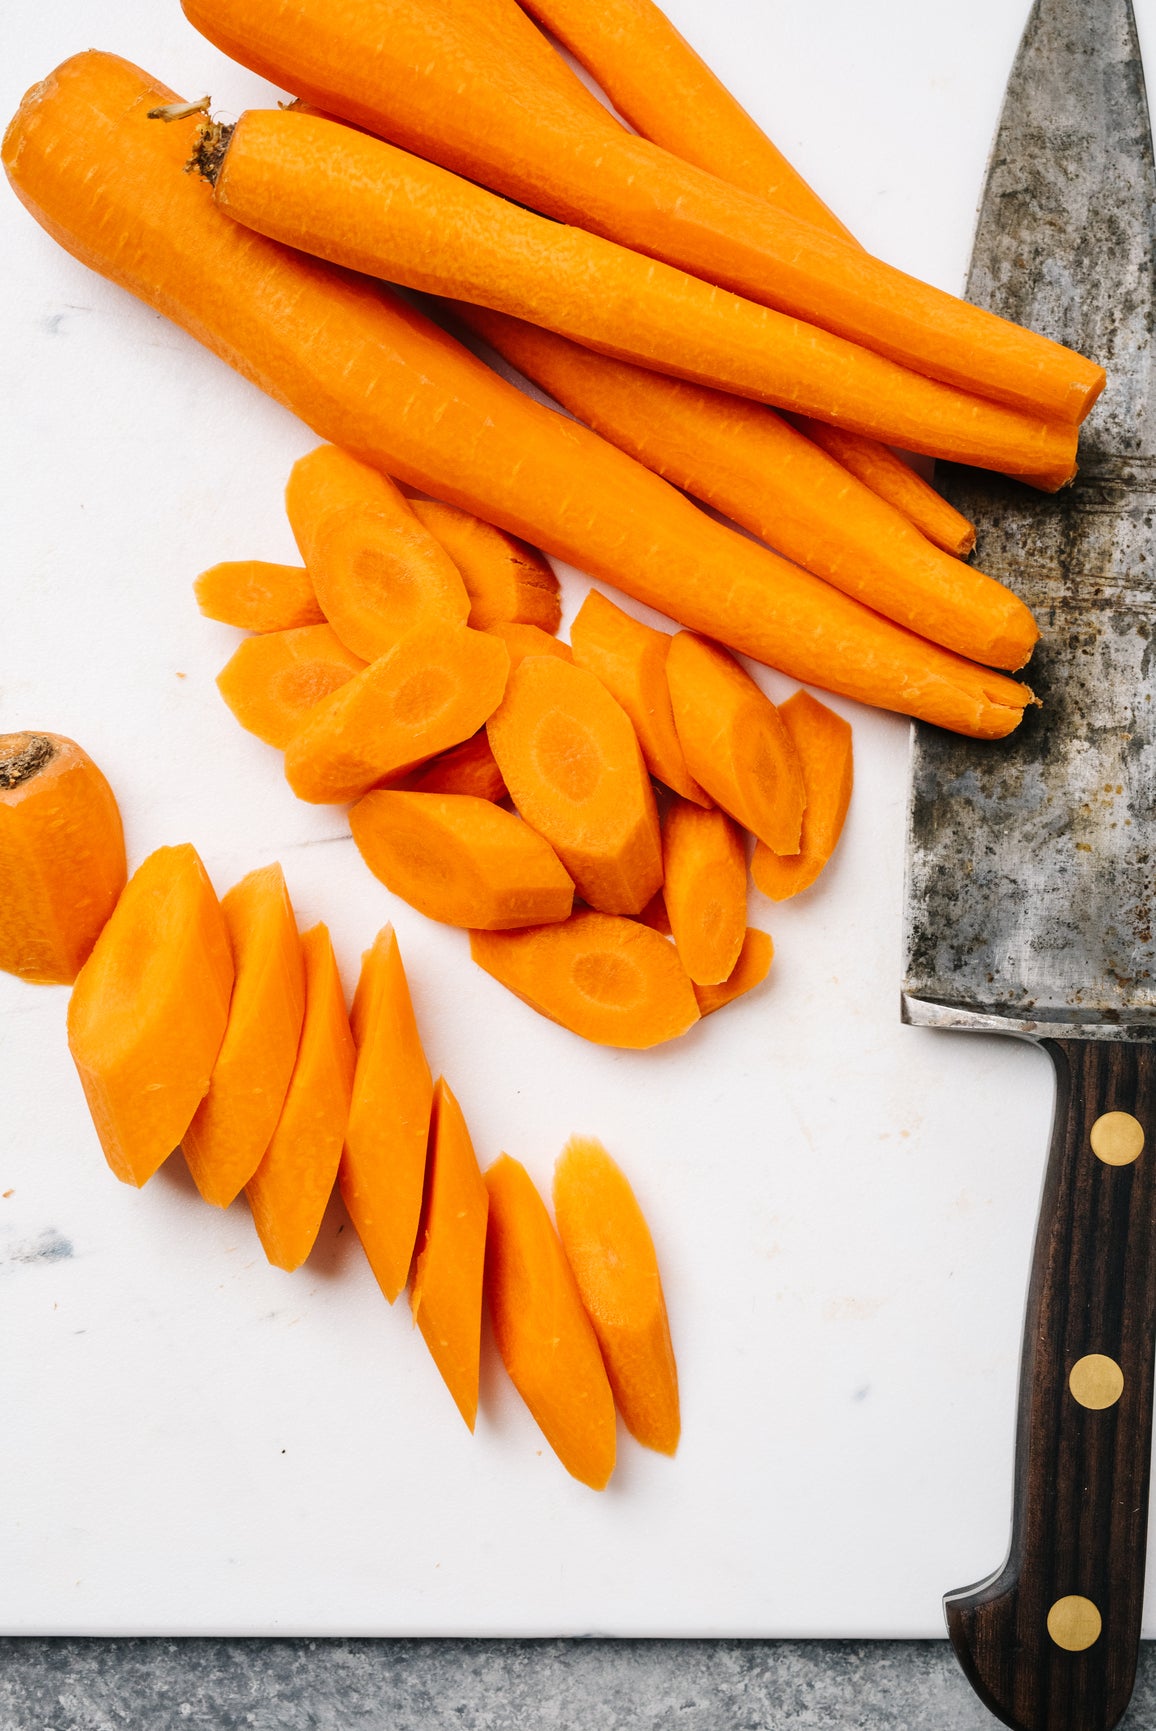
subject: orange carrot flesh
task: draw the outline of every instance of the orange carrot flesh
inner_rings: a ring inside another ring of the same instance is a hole
[[[104,775],[80,745],[60,735],[27,731],[0,735],[0,969],[34,983],[72,984],[125,888],[126,870],[123,831],[117,801]]]
[[[554,1171],[553,1198],[557,1230],[600,1347],[617,1407],[630,1433],[645,1446],[672,1456],[676,1452],[681,1431],[677,1370],[659,1268],[652,1235],[627,1178],[599,1141],[576,1135],[568,1141]]]
[[[562,620],[559,581],[545,558],[531,545],[455,506],[434,500],[414,499],[409,502],[416,517],[443,546],[458,569],[470,600],[468,623],[476,629],[491,629],[502,623],[527,625],[553,635]]]
[[[673,945],[647,926],[631,919],[584,910],[557,924],[506,933],[471,932],[471,955],[476,963],[534,1010],[592,1043],[630,1049],[645,1049],[683,1035],[700,1016],[694,993]]]
[[[711,800],[690,774],[674,722],[666,673],[666,662],[671,640],[670,634],[653,629],[634,619],[597,591],[591,589],[573,621],[570,634],[575,663],[596,676],[626,712],[633,725],[648,769],[660,782],[684,798],[705,806]]]
[[[720,807],[777,853],[794,854],[799,848],[806,795],[801,766],[795,749],[776,708],[732,657],[718,647],[683,631],[673,638],[667,668],[674,716],[689,768]]]
[[[729,977],[738,959],[746,930],[747,866],[743,841],[735,824],[719,809],[705,811],[690,802],[675,799],[666,815],[663,831],[664,878],[662,895],[679,957],[693,984],[719,984]]]
[[[982,738],[1002,737],[1015,729],[1031,696],[1027,688],[932,646],[710,519],[676,490],[585,429],[530,399],[397,298],[262,240],[217,212],[205,186],[181,172],[193,145],[197,121],[150,122],[148,111],[173,100],[173,93],[115,56],[87,52],[67,62],[27,96],[5,137],[4,159],[11,185],[38,222],[75,256],[173,319],[327,439],[408,484],[456,503],[709,636],[808,683]]]
[[[268,744],[284,750],[314,708],[365,668],[366,663],[346,648],[328,623],[260,634],[243,640],[218,676],[216,686],[240,725]]]
[[[483,728],[468,739],[433,758],[424,765],[392,785],[416,792],[462,794],[498,802],[507,798],[507,790],[489,744],[487,731]]]
[[[510,655],[511,672],[530,655],[551,655],[568,662],[575,660],[571,646],[536,625],[519,622],[498,621],[486,628],[505,643]]]
[[[233,954],[235,978],[227,1025],[207,1091],[181,1141],[185,1158],[202,1198],[219,1207],[229,1206],[254,1173],[265,1152],[280,1116],[296,1061],[305,1007],[305,970],[301,943],[281,867],[276,864],[248,874],[220,900]]]
[[[206,617],[250,631],[262,633],[293,629],[323,623],[325,618],[306,570],[301,567],[255,560],[222,562],[199,574],[193,585],[200,612]]]
[[[695,985],[694,990],[701,1014],[705,1017],[754,989],[767,977],[773,958],[773,943],[768,933],[756,928],[748,928],[738,960],[729,978],[719,985]]]
[[[487,723],[491,745],[514,804],[527,823],[551,844],[584,901],[605,913],[636,913],[646,904],[662,882],[661,836],[654,794],[630,718],[592,673],[554,657],[526,658],[511,676],[503,702]]]
[[[356,1045],[356,1065],[339,1173],[341,1194],[381,1290],[392,1304],[408,1279],[420,1217],[433,1091],[432,1077],[422,1047],[404,967],[393,927],[386,925],[364,956],[350,1021]]]
[[[558,1459],[572,1476],[594,1489],[606,1488],[616,1460],[615,1405],[595,1332],[587,1315],[572,1272],[542,1199],[521,1164],[503,1153],[483,1174],[489,1200],[485,1263],[485,1294],[498,1350],[514,1384]]]
[[[323,446],[295,463],[286,490],[286,504],[291,526],[326,618],[348,648],[368,662],[388,651],[398,639],[435,616],[450,625],[465,623],[470,602],[453,561],[411,508],[410,503],[389,478],[333,446]]]
[[[491,802],[466,795],[380,790],[367,793],[349,812],[353,838],[366,865],[386,887],[428,917],[454,926],[492,930],[512,929],[567,919],[573,907],[573,883],[547,841],[519,818]]]
[[[663,893],[661,888],[637,917],[639,921],[666,938],[672,936],[670,920],[667,912]]]
[[[224,916],[200,858],[190,844],[156,849],[132,875],[75,982],[68,1009],[68,1042],[105,1156],[114,1174],[124,1182],[142,1186],[181,1141],[206,1091],[226,1027],[233,980],[233,958]]]
[[[818,420],[797,416],[791,418],[798,429],[859,480],[902,513],[929,541],[955,557],[965,557],[975,548],[976,528],[906,462],[886,446]]]
[[[286,748],[285,776],[298,797],[314,803],[342,803],[357,799],[377,782],[403,775],[429,758],[467,739],[495,712],[505,688],[509,659],[504,644],[488,634],[436,621],[412,631],[314,710]]]
[[[805,691],[799,691],[779,708],[779,714],[799,757],[807,794],[799,853],[789,856],[775,854],[761,842],[757,843],[750,867],[756,886],[774,901],[784,900],[806,889],[819,875],[837,845],[850,802],[853,778],[852,734],[849,723]]]
[[[272,1137],[246,1189],[257,1233],[269,1262],[290,1272],[299,1266],[312,1250],[338,1173],[354,1078],[355,1050],[334,954],[327,929],[319,924],[301,935],[305,969],[305,1011],[299,1048],[285,1100]]]
[[[442,1377],[471,1433],[474,1429],[477,1414],[484,1273],[489,1198],[460,1106],[445,1082],[440,1078],[434,1091],[429,1150],[428,1175],[410,1297],[411,1311]]]

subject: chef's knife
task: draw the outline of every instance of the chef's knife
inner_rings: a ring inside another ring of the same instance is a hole
[[[909,828],[903,1015],[910,1024],[1006,1032],[1041,1041],[1055,1062],[1058,1096],[1031,1270],[1022,1358],[1009,1557],[989,1579],[945,1597],[949,1635],[974,1688],[999,1718],[1026,1731],[1104,1731],[1124,1713],[1133,1685],[1143,1601],[1156,1327],[1156,952],[1152,882],[1156,865],[1156,395],[1153,368],[1153,234],[1156,182],[1142,68],[1130,0],[1036,0],[1012,74],[989,167],[968,284],[968,298],[1096,357],[1108,370],[1109,387],[1084,428],[1077,483],[1053,499],[967,470],[943,471],[944,491],[979,526],[978,564],[1019,591],[1036,612],[1044,637],[1026,675],[1042,702],[1007,742],[980,745],[921,726],[915,729]]]

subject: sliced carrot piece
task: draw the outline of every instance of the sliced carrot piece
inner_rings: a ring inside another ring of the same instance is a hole
[[[773,959],[773,943],[768,933],[756,928],[748,928],[738,960],[729,978],[719,985],[694,985],[694,991],[702,1017],[710,1014],[755,988],[765,979]]]
[[[975,548],[976,528],[909,465],[885,444],[804,416],[788,416],[795,426],[874,492],[901,511],[924,536],[946,552],[963,558]]]
[[[595,1333],[582,1303],[576,1282],[546,1208],[523,1166],[504,1153],[483,1174],[490,1202],[485,1256],[485,1293],[498,1349],[509,1375],[554,1452],[570,1475],[592,1488],[603,1489],[612,1475],[616,1456],[614,1400]]]
[[[562,619],[559,582],[550,564],[538,550],[522,540],[456,506],[428,499],[411,499],[412,512],[439,541],[456,565],[470,599],[468,623],[476,629],[489,629],[500,622],[531,624],[553,635]]]
[[[567,919],[572,909],[574,884],[547,841],[518,817],[491,802],[465,795],[382,790],[368,792],[350,811],[352,836],[365,863],[386,887],[428,917],[451,925],[501,931]]]
[[[646,904],[662,882],[661,837],[654,795],[634,730],[627,714],[592,673],[553,657],[527,657],[511,675],[503,701],[488,723],[490,742],[512,799],[524,819],[551,843],[585,902],[607,913],[636,913]]]
[[[485,629],[505,642],[511,657],[511,671],[530,655],[552,655],[564,661],[573,662],[574,658],[571,646],[537,625],[518,622],[498,621]]]
[[[690,771],[722,808],[774,851],[790,854],[799,851],[805,791],[799,758],[775,707],[738,663],[722,648],[688,632],[676,633],[666,665],[675,721]]]
[[[664,892],[660,889],[637,917],[644,924],[665,937],[672,937],[671,926],[665,903]]]
[[[847,721],[802,689],[780,707],[779,714],[797,752],[807,792],[799,853],[785,857],[775,854],[760,841],[756,845],[751,867],[756,886],[771,899],[781,901],[801,892],[816,880],[838,843],[850,801],[853,779],[852,731]]]
[[[468,738],[491,716],[503,697],[509,662],[506,646],[489,634],[434,621],[408,634],[314,710],[286,749],[285,769],[290,785],[300,798],[315,803],[341,803],[357,799],[377,782],[401,776],[428,759]]]
[[[422,1048],[400,951],[392,926],[385,925],[364,957],[350,1020],[358,1054],[339,1174],[342,1197],[382,1292],[393,1304],[408,1278],[420,1216],[433,1088],[431,1073]]]
[[[243,640],[217,678],[217,685],[226,704],[243,727],[268,744],[283,750],[301,727],[310,711],[364,668],[366,663],[349,651],[327,623],[254,636]]]
[[[73,983],[125,886],[126,870],[123,831],[117,801],[103,773],[79,745],[60,735],[27,731],[0,735],[0,969],[36,983]]]
[[[718,808],[706,811],[684,800],[673,800],[667,813],[663,833],[664,861],[664,902],[680,961],[694,984],[717,984],[728,979],[738,959],[746,929],[747,875],[746,853],[740,833],[731,819]]]
[[[488,1194],[460,1106],[443,1078],[434,1089],[427,1183],[410,1299],[413,1316],[466,1425],[473,1432],[477,1413]]]
[[[325,622],[325,618],[305,567],[253,560],[221,562],[201,573],[194,582],[194,591],[201,613],[212,619],[258,633],[287,630]]]
[[[234,961],[235,981],[225,1033],[207,1092],[182,1139],[184,1156],[202,1197],[216,1206],[228,1207],[255,1172],[277,1126],[297,1057],[305,1006],[305,969],[301,943],[281,866],[274,864],[249,874],[227,892],[221,901]]]
[[[475,962],[536,1011],[595,1044],[634,1049],[647,1048],[682,1035],[699,1017],[694,991],[671,942],[635,920],[582,909],[565,922],[514,932],[471,932],[471,953]]]
[[[299,1266],[312,1250],[336,1179],[349,1110],[355,1065],[355,1051],[337,966],[327,928],[320,923],[301,935],[305,966],[305,1012],[297,1058],[280,1117],[264,1155],[245,1188],[256,1229],[269,1262],[290,1272]]]
[[[652,1237],[629,1181],[601,1143],[589,1137],[571,1136],[554,1168],[553,1199],[558,1233],[598,1341],[616,1403],[628,1430],[643,1445],[673,1456],[681,1434],[677,1372],[660,1273]]]
[[[419,792],[464,794],[497,802],[507,798],[507,791],[489,743],[488,733],[484,727],[468,739],[440,754],[392,785]]]
[[[108,1164],[119,1179],[141,1187],[179,1144],[208,1086],[227,1023],[234,968],[226,922],[203,864],[191,844],[159,848],[132,875],[77,978],[68,1007],[69,1045]]]

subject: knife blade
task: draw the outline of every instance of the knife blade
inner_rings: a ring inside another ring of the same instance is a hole
[[[1056,1065],[1056,1106],[1029,1284],[1019,1389],[1011,1538],[1007,1559],[988,1579],[944,1597],[949,1636],[974,1688],[1004,1723],[1030,1731],[1106,1731],[1125,1711],[1134,1680],[1143,1600],[1156,1326],[1156,949],[1153,926],[1156,693],[1153,671],[1156,588],[1156,406],[1153,370],[1155,172],[1141,59],[1130,0],[1036,0],[1010,78],[982,199],[967,297],[1098,358],[1110,384],[1084,428],[1077,482],[1054,498],[957,468],[940,471],[944,493],[978,524],[977,562],[1013,586],[1035,610],[1044,635],[1027,675],[1041,702],[1008,741],[982,747],[919,725],[914,730],[909,807],[902,1018],[919,1026],[1000,1031],[1041,1042]]]

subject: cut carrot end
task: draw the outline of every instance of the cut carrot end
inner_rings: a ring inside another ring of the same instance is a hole
[[[325,619],[307,572],[303,567],[254,560],[222,562],[201,573],[194,582],[194,591],[201,614],[211,619],[257,633],[295,629],[323,623]]]

